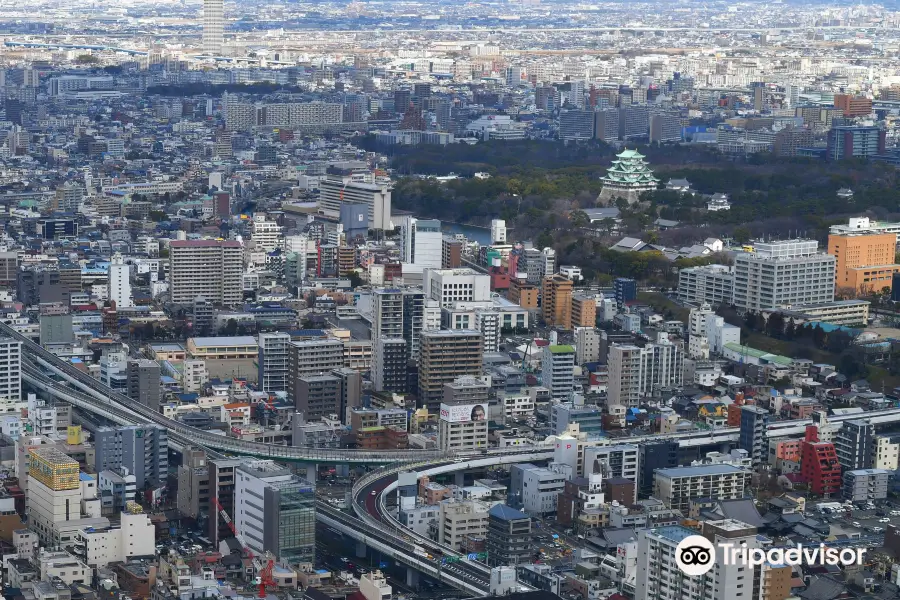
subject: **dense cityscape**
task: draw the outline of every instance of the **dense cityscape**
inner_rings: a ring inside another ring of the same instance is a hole
[[[900,10],[892,4],[774,2],[356,1],[22,0],[0,8],[0,586],[5,600],[463,600],[891,600],[900,597]]]

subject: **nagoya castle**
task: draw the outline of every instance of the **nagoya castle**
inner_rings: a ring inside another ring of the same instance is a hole
[[[601,178],[603,185],[598,201],[609,202],[618,197],[624,198],[631,204],[638,202],[642,192],[657,190],[658,179],[654,177],[646,162],[645,157],[635,150],[624,149],[613,162],[605,177]]]

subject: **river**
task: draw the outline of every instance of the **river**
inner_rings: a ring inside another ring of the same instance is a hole
[[[442,232],[449,234],[456,234],[460,233],[466,236],[469,241],[475,241],[482,245],[489,245],[491,242],[491,234],[490,229],[476,226],[447,222],[442,222],[441,226]]]

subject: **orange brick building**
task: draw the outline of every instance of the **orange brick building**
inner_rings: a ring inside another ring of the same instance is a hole
[[[572,329],[572,299],[574,283],[563,275],[556,274],[543,279],[542,287],[542,315],[545,323],[549,326],[567,330]]]
[[[520,279],[515,277],[511,277],[507,297],[510,301],[518,304],[521,308],[528,309],[537,309],[539,306],[539,290],[537,286],[529,283],[524,279]]]
[[[596,327],[596,301],[594,297],[575,293],[572,297],[572,327]]]
[[[880,291],[885,287],[891,288],[893,273],[900,271],[900,265],[895,264],[896,244],[897,238],[894,233],[870,234],[829,234],[828,243],[828,253],[835,256],[835,280],[836,290],[845,290],[856,295]]]
[[[834,106],[842,111],[845,117],[865,116],[872,113],[873,103],[871,99],[861,96],[855,96],[847,94],[835,94],[834,99]]]

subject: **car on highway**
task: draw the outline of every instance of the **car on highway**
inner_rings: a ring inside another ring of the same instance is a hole
[[[377,496],[377,492],[376,490],[372,490],[371,494],[369,495],[373,496]]]

